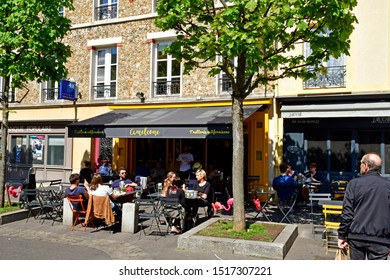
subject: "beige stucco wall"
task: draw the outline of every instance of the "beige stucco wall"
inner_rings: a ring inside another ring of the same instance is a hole
[[[355,25],[355,29],[350,38],[351,40],[350,56],[347,56],[346,63],[346,88],[312,89],[303,89],[303,81],[299,79],[286,79],[278,81],[277,96],[295,96],[303,94],[329,94],[346,93],[381,92],[390,90],[389,68],[390,64],[389,61],[390,57],[389,52],[390,48],[389,43],[389,16],[390,8],[388,0],[378,0],[374,2],[370,1],[358,1],[358,5],[354,11],[359,22]],[[304,49],[303,46],[298,46],[294,51],[303,53]]]

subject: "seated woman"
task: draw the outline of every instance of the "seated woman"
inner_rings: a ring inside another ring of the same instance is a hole
[[[169,171],[165,180],[164,179],[163,188],[161,194],[164,197],[166,197],[169,187],[171,187],[172,186],[174,181],[176,178],[176,173],[172,171],[170,171],[170,173]]]
[[[171,186],[168,189],[166,197],[169,198],[173,198],[178,200],[178,204],[173,205],[165,204],[164,207],[164,214],[167,220],[169,225],[171,225],[171,232],[176,234],[180,233],[183,229],[183,225],[185,218],[185,208],[184,210],[185,202],[185,194],[182,188],[183,181],[179,180],[175,180]]]
[[[195,189],[198,193],[197,194],[198,196],[196,200],[195,198],[189,207],[187,207],[187,211],[191,217],[196,217],[196,216],[198,212],[198,208],[201,207],[210,206],[211,204],[211,186],[209,182],[207,180],[207,176],[206,172],[202,169],[198,169],[196,173],[197,184],[195,185]]]
[[[111,188],[107,185],[103,185],[103,179],[101,175],[97,173],[93,175],[90,187],[90,194],[96,196],[109,196],[110,198],[115,199],[116,199],[123,195],[120,193],[117,194],[113,192],[112,188]],[[113,210],[116,214],[119,220],[121,215],[121,210],[118,205],[117,205],[111,201],[110,200],[110,204]]]

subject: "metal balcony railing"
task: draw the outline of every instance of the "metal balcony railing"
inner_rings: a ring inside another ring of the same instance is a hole
[[[117,3],[110,5],[102,5],[96,8],[95,11],[95,15],[96,15],[95,19],[98,20],[102,20],[113,19],[117,18]]]
[[[221,91],[227,93],[232,93],[233,89],[232,88],[232,83],[230,79],[226,78],[223,78],[219,79],[219,82],[221,87]]]
[[[57,88],[44,88],[43,90],[42,88],[42,93],[45,99],[43,100],[48,101],[58,100],[59,89]]]
[[[179,95],[180,93],[180,79],[179,81],[161,82],[161,81],[153,83],[154,91],[154,95],[157,96],[175,95]]]
[[[345,79],[346,73],[346,66],[336,66],[332,67],[327,67],[326,70],[327,70],[325,74],[321,73],[316,73],[316,78],[312,78],[306,81],[305,82],[304,87],[307,88],[318,88],[341,87],[345,87],[346,85]],[[314,69],[312,69],[308,68],[310,72],[314,72]]]
[[[92,88],[94,99],[100,99],[111,98],[115,98],[116,96],[116,84],[111,84],[113,85],[100,85],[92,87]]]

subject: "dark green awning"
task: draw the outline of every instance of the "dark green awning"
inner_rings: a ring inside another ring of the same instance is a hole
[[[228,139],[232,137],[231,128],[231,106],[224,106],[222,107],[207,107],[185,108],[151,109],[136,109],[116,110],[82,121],[68,125],[68,133],[69,137],[133,138],[209,138]],[[244,106],[244,119],[248,118],[262,106],[260,104],[255,106]]]

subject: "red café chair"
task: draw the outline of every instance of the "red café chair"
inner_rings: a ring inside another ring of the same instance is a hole
[[[85,233],[88,223],[87,225],[86,219],[87,209],[86,209],[84,200],[83,195],[80,195],[76,196],[67,196],[67,199],[73,215],[73,219],[72,230],[84,230]],[[76,225],[81,224],[82,228],[78,228]],[[94,225],[91,220],[90,222],[95,229]]]

